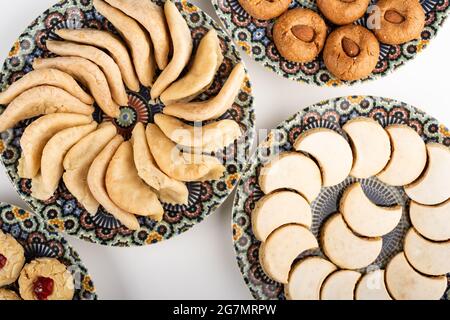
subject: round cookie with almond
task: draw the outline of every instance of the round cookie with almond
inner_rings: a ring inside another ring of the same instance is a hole
[[[285,12],[288,8],[292,0],[239,0],[239,2],[244,9],[249,14],[254,18],[262,20],[267,20],[278,17]]]
[[[323,54],[324,62],[329,71],[335,76],[340,79],[349,81],[361,79],[370,75],[377,65],[380,51],[380,46],[378,41],[371,31],[361,26],[357,25],[347,25],[337,29],[330,34],[325,45]]]
[[[320,54],[325,43],[327,32],[327,26],[321,16],[312,10],[300,8],[296,8],[285,13],[275,22],[273,29],[273,36],[274,42],[279,52],[286,59],[295,62],[304,63],[312,61]]]
[[[373,30],[380,42],[392,45],[398,45],[419,38],[425,26],[425,14],[422,6],[418,0],[381,0],[377,2],[377,9],[371,15],[369,19],[372,19],[375,23]],[[375,25],[377,21],[380,25]]]

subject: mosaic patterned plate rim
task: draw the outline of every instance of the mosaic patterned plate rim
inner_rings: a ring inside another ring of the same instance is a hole
[[[394,72],[409,61],[415,58],[417,54],[428,46],[430,40],[434,38],[450,13],[450,2],[446,0],[420,0],[426,14],[426,25],[420,39],[414,40],[398,46],[393,46],[381,44],[380,49],[380,58],[376,67],[369,77],[354,81],[342,81],[336,78],[326,69],[321,56],[311,63],[299,64],[290,62],[280,56],[271,39],[270,23],[253,19],[249,15],[242,7],[237,0],[212,0],[213,6],[224,27],[241,49],[255,61],[278,75],[294,81],[321,86],[350,86],[382,78]],[[318,11],[314,0],[294,0],[289,8],[300,6]],[[355,23],[365,25],[367,20],[364,16]],[[371,0],[372,5],[377,0]]]
[[[56,229],[45,223],[38,215],[13,205],[4,202],[0,202],[0,230],[14,237],[20,243],[24,246],[26,259],[27,264],[32,259],[46,257],[55,258],[67,266],[74,278],[75,282],[75,289],[74,300],[98,300],[94,284],[78,253]],[[10,289],[19,289],[14,286],[8,286]]]
[[[18,179],[16,166],[20,155],[19,139],[29,121],[24,121],[15,128],[2,134],[0,142],[1,161],[16,190],[24,201],[39,215],[58,230],[86,241],[102,245],[123,247],[149,245],[171,238],[190,229],[214,212],[229,196],[236,186],[245,163],[239,156],[249,153],[255,130],[255,118],[251,83],[247,74],[246,80],[234,104],[222,118],[235,119],[241,126],[246,135],[240,141],[216,153],[217,157],[226,160],[226,175],[220,180],[201,183],[189,183],[188,187],[190,191],[189,206],[176,206],[164,204],[165,212],[163,221],[159,223],[139,217],[141,229],[134,233],[119,224],[112,216],[101,210],[92,218],[61,183],[56,195],[48,201],[40,201],[31,197],[29,180]],[[53,29],[63,28],[92,27],[115,32],[115,28],[93,9],[92,0],[62,0],[48,9],[29,25],[15,43],[4,63],[0,76],[0,90],[4,90],[7,85],[30,70],[33,58],[49,55],[45,49],[45,39],[54,37]],[[185,0],[174,1],[188,23],[196,46],[203,35],[211,28],[215,28],[220,38],[224,56],[224,62],[219,69],[214,82],[208,91],[203,94],[204,100],[218,93],[222,84],[228,76],[233,66],[242,61],[239,51],[224,30],[204,11]],[[161,112],[163,105],[158,101],[150,101],[148,89],[141,87],[141,92],[129,92],[130,105],[122,110],[125,117],[118,119],[115,123],[121,133],[130,134],[132,127],[125,127],[127,121],[151,122],[153,114]],[[100,122],[109,120],[97,109],[93,117]],[[164,2],[158,0],[151,0],[160,5]],[[0,106],[1,113],[4,106]]]
[[[294,142],[301,132],[316,127],[325,127],[339,131],[340,127],[349,120],[361,116],[371,117],[384,126],[391,124],[406,124],[416,130],[426,142],[437,142],[450,148],[450,130],[436,119],[417,108],[406,103],[388,98],[373,96],[350,96],[329,99],[307,107],[284,121],[276,127],[270,143],[268,138],[259,145],[250,159],[237,188],[232,211],[231,226],[233,231],[232,238],[237,264],[246,285],[255,300],[268,300],[285,299],[282,285],[271,280],[264,273],[259,263],[258,252],[261,243],[254,236],[251,224],[251,213],[256,202],[264,195],[257,185],[258,170],[262,163],[262,159],[272,152],[274,145],[279,147],[280,152],[291,150]],[[410,225],[409,219],[405,217],[408,199],[405,193],[401,191],[400,196],[404,201],[404,212],[402,220],[398,227],[403,238]],[[380,180],[374,179],[357,179],[350,177],[335,188],[339,189],[356,181],[369,184]],[[399,247],[394,249],[388,248],[390,255],[383,259],[389,259],[403,248]],[[450,272],[447,276],[449,284],[443,299],[450,299]],[[329,188],[322,188],[321,194],[330,194],[334,187]],[[321,252],[308,252],[306,255],[315,255],[324,256]],[[314,208],[318,197],[312,204],[314,222]],[[404,188],[386,187],[399,190]],[[316,236],[316,231],[312,227],[312,231]],[[281,136],[274,140],[273,136]],[[304,254],[298,258],[304,258]]]

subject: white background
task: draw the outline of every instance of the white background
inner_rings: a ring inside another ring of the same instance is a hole
[[[206,220],[186,233],[158,245],[136,248],[113,248],[94,245],[67,236],[69,242],[76,248],[92,276],[100,299],[251,299],[251,295],[246,287],[236,263],[232,242],[230,222],[231,216],[232,196],[220,209]],[[273,74],[244,55],[244,59],[249,70],[256,100],[257,129],[272,128],[302,108],[328,98],[350,95],[374,95],[395,98],[421,108],[444,123],[450,126],[450,105],[448,98],[450,87],[450,22],[447,22],[427,49],[406,65],[393,74],[376,81],[351,87],[335,88],[322,88],[293,82]],[[12,1],[0,1],[0,60],[4,59],[13,43],[31,21],[53,4],[56,0],[16,0]],[[27,208],[17,195],[1,167],[0,172],[0,200]],[[192,1],[218,21],[211,4],[208,0]]]

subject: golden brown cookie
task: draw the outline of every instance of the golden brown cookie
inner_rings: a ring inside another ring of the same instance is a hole
[[[378,62],[380,47],[378,41],[372,32],[361,26],[357,25],[349,25],[338,28],[331,33],[326,42],[323,54],[325,64],[329,71],[335,76],[340,79],[349,81],[361,79],[367,77],[373,70]]]
[[[292,0],[238,0],[241,5],[245,10],[249,14],[254,18],[262,20],[268,20],[279,16],[285,12],[288,8]]]
[[[425,14],[423,9],[418,0],[380,0],[377,4],[378,11],[376,10],[372,13],[369,21],[374,25],[370,27],[373,30],[380,42],[393,45],[400,44],[419,38],[424,27],[425,23]]]
[[[344,25],[352,23],[362,17],[365,13],[369,5],[370,0],[317,0],[317,5],[319,9],[328,20],[335,24],[340,25]]]
[[[288,11],[278,18],[273,27],[273,37],[275,45],[282,56],[288,60],[295,62],[303,63],[312,61],[319,55],[324,45],[327,33],[327,27],[323,19],[315,12],[309,9],[297,8]]]

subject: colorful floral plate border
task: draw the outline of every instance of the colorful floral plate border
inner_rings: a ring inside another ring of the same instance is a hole
[[[402,102],[386,98],[367,96],[354,96],[352,97],[343,97],[321,102],[305,109],[279,125],[259,147],[250,160],[239,183],[234,203],[232,218],[233,239],[238,265],[246,284],[255,299],[285,299],[282,284],[273,281],[264,273],[259,262],[259,248],[261,243],[254,236],[251,224],[251,214],[258,200],[264,195],[258,184],[258,177],[261,166],[280,152],[291,150],[296,138],[306,130],[317,127],[326,127],[342,133],[340,128],[349,120],[358,117],[367,117],[375,119],[383,126],[396,123],[406,124],[413,128],[427,142],[435,142],[440,143],[450,148],[450,131],[436,120],[420,110]],[[383,268],[393,255],[402,250],[402,241],[406,232],[410,226],[407,214],[408,199],[402,188],[389,187],[375,178],[360,180],[367,195],[375,202],[384,205],[402,204],[404,210],[402,220],[394,231],[383,237],[383,251],[371,267]],[[313,216],[313,224],[311,230],[315,236],[319,236],[320,227],[327,216],[337,211],[338,200],[346,186],[358,180],[350,177],[338,186],[323,188],[318,198],[311,204]],[[450,274],[448,274],[449,286],[444,297],[450,299]],[[308,254],[324,256],[319,250]]]
[[[215,9],[217,14],[232,37],[241,48],[255,60],[270,70],[288,79],[320,86],[330,86],[351,85],[376,79],[389,74],[413,58],[428,45],[429,41],[435,36],[447,17],[450,7],[450,0],[420,0],[426,14],[426,26],[419,39],[400,45],[393,46],[381,44],[380,58],[376,68],[370,76],[362,80],[349,82],[337,80],[326,68],[321,55],[313,62],[302,64],[290,62],[281,57],[272,40],[272,31],[273,20],[263,21],[252,18],[241,6],[238,0],[212,0]],[[290,8],[303,7],[318,11],[315,0],[294,0]],[[367,16],[360,19],[356,23],[364,26],[367,25]],[[373,5],[377,0],[371,0]]]
[[[95,288],[87,269],[83,264],[78,254],[58,232],[52,227],[48,225],[41,219],[32,213],[11,205],[0,202],[0,230],[14,237],[24,248],[27,263],[36,258],[48,257],[57,259],[66,266],[73,276],[75,283],[75,289],[74,300],[97,300],[97,296],[95,292]],[[11,289],[16,290],[15,285]]]
[[[30,190],[30,180],[20,179],[17,173],[17,164],[21,155],[20,140],[25,128],[32,120],[22,122],[17,127],[2,134],[0,145],[1,159],[16,189],[22,198],[32,207],[34,211],[59,230],[84,240],[104,245],[119,246],[137,246],[155,243],[172,237],[186,231],[215,211],[227,198],[239,180],[254,134],[254,119],[253,100],[249,78],[247,77],[244,85],[233,106],[222,118],[232,118],[239,123],[246,135],[242,140],[215,154],[221,159],[226,160],[226,175],[220,180],[201,183],[189,183],[189,204],[185,206],[164,205],[165,213],[163,221],[158,224],[147,218],[140,218],[141,230],[133,232],[122,226],[115,218],[101,210],[94,216],[89,215],[61,183],[54,197],[45,202],[32,198]],[[18,39],[11,50],[0,75],[0,90],[4,90],[8,85],[31,70],[32,61],[38,57],[45,57],[51,55],[46,51],[45,42],[48,38],[57,38],[54,31],[61,28],[77,28],[86,27],[103,29],[115,32],[113,26],[97,13],[90,0],[64,0],[49,9],[33,22]],[[176,3],[189,25],[196,47],[204,34],[211,28],[215,28],[218,32],[225,58],[211,87],[201,98],[206,99],[217,94],[233,68],[241,60],[240,55],[230,38],[226,34],[210,17],[198,8],[186,1]],[[114,121],[120,133],[128,138],[136,122],[152,122],[154,114],[160,112],[164,106],[158,101],[150,101],[148,89],[142,87],[140,92],[129,92],[130,106],[122,108],[120,118]],[[94,117],[97,121],[112,121],[97,108]],[[156,1],[160,6],[163,2]],[[0,107],[1,112],[5,107]]]

